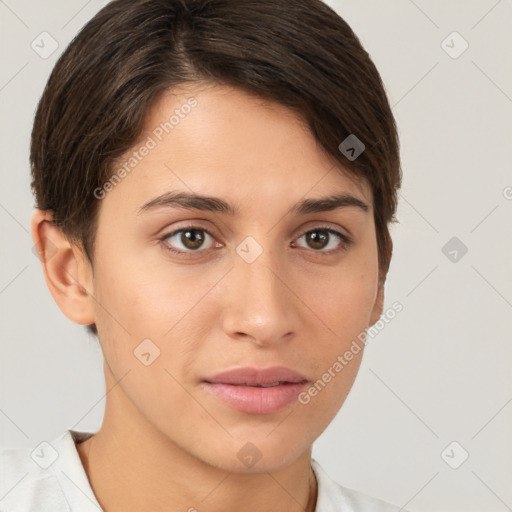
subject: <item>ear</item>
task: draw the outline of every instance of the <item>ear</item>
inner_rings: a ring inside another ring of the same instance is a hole
[[[384,282],[379,281],[378,290],[371,316],[370,322],[370,326],[374,325],[379,319],[382,314],[383,310],[384,298]]]
[[[374,325],[379,319],[382,314],[383,310],[384,300],[384,286],[392,255],[393,245],[391,238],[388,238],[388,244],[384,253],[385,255],[385,260],[379,267],[379,271],[378,288],[376,297],[373,309],[371,315],[370,326]]]
[[[76,245],[71,243],[58,225],[54,223],[51,213],[37,209],[33,215],[31,223],[31,234],[40,260],[47,285],[54,299],[62,312],[73,322],[83,325],[95,324],[94,311],[92,268],[84,252]]]

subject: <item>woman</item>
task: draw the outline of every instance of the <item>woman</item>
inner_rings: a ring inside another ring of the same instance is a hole
[[[106,404],[104,420],[97,433],[67,430],[62,436],[33,450],[29,456],[21,450],[5,450],[1,458],[8,481],[2,495],[25,474],[29,473],[6,497],[2,508],[19,510],[190,511],[391,511],[399,508],[334,483],[311,456],[312,444],[339,411],[358,373],[367,330],[383,312],[384,284],[393,248],[387,225],[394,220],[401,177],[397,131],[380,76],[352,30],[333,10],[316,0],[116,0],[107,5],[78,34],[57,62],[38,106],[31,139],[32,186],[37,200],[31,227],[49,289],[64,315],[98,335],[104,357]]]

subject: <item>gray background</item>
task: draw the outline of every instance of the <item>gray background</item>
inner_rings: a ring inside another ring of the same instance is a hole
[[[353,28],[372,57],[383,77],[400,130],[404,176],[397,223],[392,229],[395,249],[386,287],[386,308],[398,299],[405,308],[368,345],[357,381],[340,413],[314,446],[314,455],[332,477],[340,483],[416,511],[512,511],[512,386],[510,367],[512,352],[512,172],[511,128],[512,110],[512,2],[508,0],[455,1],[411,0],[328,1]],[[0,153],[1,157],[0,204],[0,344],[0,446],[35,446],[42,440],[50,441],[67,429],[98,430],[104,412],[104,391],[101,354],[96,340],[63,316],[46,288],[39,262],[32,252],[29,224],[33,209],[28,162],[29,139],[35,107],[54,63],[71,39],[106,2],[74,0],[48,2],[0,0]],[[44,60],[30,46],[43,30],[49,32],[59,45],[54,53]],[[469,250],[455,262],[444,246],[453,236]],[[465,449],[470,457],[455,470],[440,455],[455,440],[461,446],[445,451],[445,459],[456,465]],[[464,41],[448,35],[457,30],[470,47],[455,59]]]

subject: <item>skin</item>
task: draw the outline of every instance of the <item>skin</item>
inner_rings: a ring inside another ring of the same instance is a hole
[[[310,468],[312,443],[333,419],[346,398],[359,368],[362,351],[305,406],[297,401],[272,414],[248,414],[233,409],[202,389],[201,379],[238,366],[287,366],[315,382],[349,347],[358,334],[377,321],[382,312],[383,288],[379,283],[376,236],[370,187],[352,180],[326,154],[300,119],[284,106],[260,100],[240,90],[214,84],[207,86],[188,86],[163,96],[151,110],[141,142],[193,94],[199,104],[101,201],[93,269],[82,252],[51,221],[51,213],[36,210],[31,224],[34,241],[53,253],[42,264],[47,284],[62,313],[79,325],[96,324],[105,361],[106,407],[102,427],[92,438],[76,446],[92,487],[104,511],[182,510],[313,511],[318,489]],[[166,207],[138,214],[138,209],[148,201],[171,189],[219,197],[239,207],[239,216]],[[354,207],[298,216],[286,213],[300,199],[325,197],[337,192],[349,193],[368,204],[368,213]],[[208,232],[200,249],[185,245],[179,234],[162,242],[158,239],[190,223]],[[324,247],[312,244],[306,233],[327,227],[352,236],[353,243],[336,254],[331,252],[345,243],[332,234]],[[135,348],[147,337],[160,349],[160,356],[146,367],[134,355]],[[252,236],[264,250],[250,265],[235,250],[247,236]],[[248,441],[261,452],[261,459],[249,469],[236,455]],[[192,256],[188,259],[164,250],[165,243]]]

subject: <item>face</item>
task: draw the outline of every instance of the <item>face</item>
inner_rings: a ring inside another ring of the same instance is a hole
[[[133,415],[161,434],[161,438],[206,463],[229,470],[251,471],[244,455],[261,457],[257,470],[278,470],[304,454],[342,406],[358,371],[362,349],[339,369],[340,361],[362,331],[377,320],[381,312],[376,238],[370,189],[349,179],[327,156],[298,117],[281,105],[264,103],[242,91],[216,85],[166,94],[154,107],[138,144],[133,148],[138,154],[117,180],[97,193],[101,197],[91,286],[94,296],[94,317],[106,363],[118,383],[130,408],[118,404],[116,420],[130,423],[123,415]],[[324,205],[304,202],[336,195],[353,196],[344,205],[328,209]],[[206,196],[217,200],[187,199],[184,194]],[[223,377],[218,374],[238,368],[243,371]],[[133,156],[132,152],[121,160],[119,168]]]

